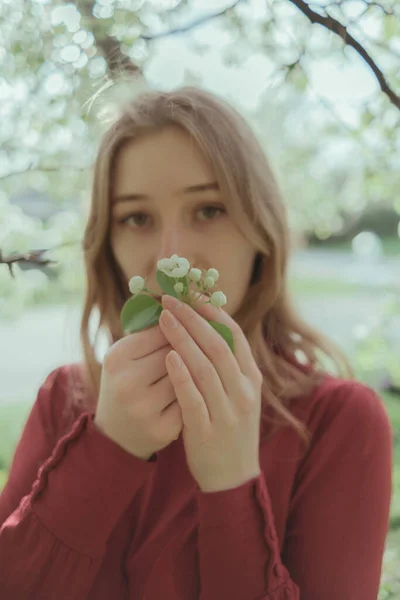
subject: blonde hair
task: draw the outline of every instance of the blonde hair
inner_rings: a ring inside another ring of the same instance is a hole
[[[124,103],[117,120],[102,137],[94,168],[91,204],[83,242],[87,286],[81,324],[81,339],[84,356],[84,377],[93,399],[98,397],[102,364],[96,359],[94,343],[89,340],[89,320],[94,308],[98,309],[100,318],[97,331],[106,330],[111,344],[124,336],[119,315],[124,303],[130,295],[127,284],[112,254],[109,238],[110,226],[110,193],[115,160],[126,142],[168,126],[176,126],[185,129],[210,159],[224,198],[228,198],[233,217],[242,233],[258,250],[250,287],[239,310],[234,316],[246,335],[257,363],[264,376],[262,417],[260,434],[264,435],[262,424],[273,423],[276,427],[286,425],[292,426],[309,446],[310,434],[305,425],[292,414],[288,407],[290,399],[310,394],[327,373],[324,367],[327,358],[332,361],[340,376],[354,379],[354,373],[346,357],[336,345],[304,321],[294,306],[287,285],[288,262],[291,246],[286,209],[266,155],[245,119],[232,107],[209,92],[193,87],[184,87],[170,92],[146,91]]]

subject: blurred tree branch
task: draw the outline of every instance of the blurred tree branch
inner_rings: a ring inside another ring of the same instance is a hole
[[[181,33],[185,33],[190,31],[221,16],[223,16],[233,9],[242,2],[244,2],[247,0],[236,0],[232,5],[218,12],[210,14],[198,19],[187,25],[175,28],[171,30],[150,35],[143,34],[139,37],[146,41],[151,41],[165,37],[176,35]]]
[[[48,251],[48,249],[44,249],[32,251],[23,254],[15,253],[12,254],[7,257],[3,257],[1,249],[0,250],[0,264],[6,264],[8,267],[11,275],[14,279],[15,277],[13,270],[13,265],[16,263],[20,263],[20,265],[27,263],[34,265],[38,268],[44,267],[50,264],[54,264],[56,262],[51,260],[43,258],[43,254]]]
[[[76,171],[83,171],[91,169],[93,167],[90,165],[88,166],[62,165],[62,167],[56,167],[36,166],[32,169],[33,165],[26,167],[28,168],[13,171],[0,176],[0,180],[4,180],[14,176],[28,173],[51,172],[58,172],[62,169],[63,170],[70,169]]]
[[[364,47],[348,32],[345,26],[333,17],[321,15],[310,8],[310,6],[303,0],[288,0],[293,4],[314,24],[319,24],[342,38],[345,44],[351,47],[360,55],[373,71],[379,83],[381,89],[389,98],[392,103],[400,110],[400,97],[390,87],[383,73]]]
[[[381,89],[388,97],[393,104],[400,110],[400,98],[390,86],[381,70],[362,44],[355,39],[348,31],[345,25],[333,17],[328,14],[322,15],[316,12],[303,0],[287,0],[298,8],[309,20],[313,24],[318,24],[341,37],[345,44],[351,47],[359,54],[372,70],[379,84]],[[142,39],[149,41],[182,33],[188,32],[201,25],[223,15],[232,10],[243,0],[238,0],[228,8],[202,18],[187,25],[153,35],[141,35]],[[388,10],[378,2],[370,2],[367,0],[362,0],[366,7],[365,12],[372,6],[380,8],[385,14],[389,16],[394,14],[392,10]],[[317,6],[326,12],[330,5],[323,6]],[[337,2],[335,6],[343,4],[341,2]]]
[[[68,246],[72,246],[80,244],[82,242],[77,241],[75,242],[67,242],[51,248],[29,251],[25,253],[13,253],[5,257],[0,248],[0,264],[4,264],[7,265],[11,275],[14,279],[13,265],[18,263],[23,270],[28,270],[32,268],[36,268],[43,271],[49,276],[51,271],[45,267],[52,265],[57,264],[57,261],[51,260],[43,257],[43,254]]]
[[[393,9],[387,9],[378,2],[366,0],[363,0],[364,5],[368,8],[369,7],[376,7],[382,10],[387,16],[391,15],[395,14],[394,13]]]
[[[108,70],[111,77],[118,75],[121,71],[127,73],[138,76],[142,76],[142,71],[140,67],[133,62],[130,57],[122,52],[120,41],[115,37],[104,33],[103,25],[102,21],[94,16],[94,11],[96,0],[75,0],[76,7],[85,19],[85,25],[91,32],[95,39],[96,45],[102,52],[107,65]]]

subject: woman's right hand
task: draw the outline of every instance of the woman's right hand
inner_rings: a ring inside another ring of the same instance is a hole
[[[183,426],[182,413],[166,368],[165,359],[172,348],[158,325],[141,332],[130,334],[114,343],[104,357],[101,376],[100,390],[94,423],[101,433],[107,436],[131,454],[143,460],[147,460],[157,451],[165,447],[178,438]]]

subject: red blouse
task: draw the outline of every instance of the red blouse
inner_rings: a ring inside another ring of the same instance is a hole
[[[55,369],[41,386],[15,451],[7,483],[0,497],[0,598],[6,600],[377,600],[392,495],[392,426],[381,398],[364,384],[327,376],[309,397],[300,398],[291,403],[291,412],[305,423],[312,435],[312,445],[304,455],[304,442],[292,427],[285,427],[260,445],[260,476],[235,489],[202,494],[187,467],[181,436],[148,462],[135,458],[97,430],[93,423],[94,412],[80,411],[65,431],[65,410],[72,364]]]

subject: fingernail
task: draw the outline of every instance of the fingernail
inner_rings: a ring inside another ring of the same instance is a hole
[[[161,316],[162,320],[167,327],[176,328],[178,327],[178,323],[174,316],[167,310],[163,310]]]
[[[164,303],[167,307],[173,309],[173,310],[181,308],[183,305],[183,303],[174,297],[169,295],[164,295],[163,297]]]

